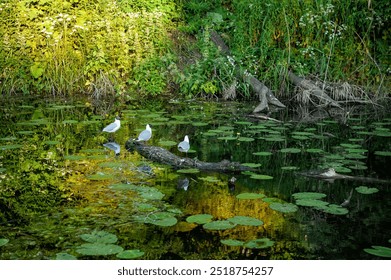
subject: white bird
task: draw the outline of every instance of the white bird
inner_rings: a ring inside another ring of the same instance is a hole
[[[146,129],[141,132],[136,140],[137,141],[147,141],[151,138],[152,134],[152,132],[151,128],[148,123],[146,126]]]
[[[114,122],[106,126],[102,131],[104,132],[113,133],[119,129],[120,127],[120,117],[116,116],[118,117],[116,117]]]
[[[121,149],[119,144],[115,142],[109,142],[102,145],[105,147],[106,147],[111,150],[114,151],[116,156],[120,154],[120,151]]]
[[[184,138],[184,141],[180,142],[178,145],[178,149],[180,152],[184,152],[187,153],[190,148],[190,145],[188,136],[187,134]]]

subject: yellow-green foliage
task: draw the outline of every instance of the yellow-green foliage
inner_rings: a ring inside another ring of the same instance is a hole
[[[0,83],[0,91],[4,93],[31,92],[71,95],[78,93],[105,94],[122,94],[132,77],[132,71],[134,67],[143,63],[144,59],[159,56],[166,51],[167,35],[173,26],[172,18],[176,16],[175,5],[170,1],[165,0],[143,1],[137,1],[138,5],[131,5],[135,1],[95,0],[9,0],[0,4]]]

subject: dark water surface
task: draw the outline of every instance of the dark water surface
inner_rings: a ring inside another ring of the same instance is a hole
[[[120,104],[99,110],[87,101],[64,102],[52,101],[3,100],[0,105],[0,259],[107,259],[128,258],[151,259],[376,259],[381,258],[363,250],[375,246],[391,247],[390,184],[384,183],[342,179],[327,181],[304,176],[298,173],[331,168],[340,174],[391,181],[390,157],[391,153],[391,115],[376,115],[372,108],[362,107],[357,114],[347,114],[343,119],[323,118],[309,122],[295,113],[284,111],[270,116],[283,122],[270,121],[248,117],[254,104],[224,103],[188,103],[151,101],[148,105]],[[137,137],[147,124],[152,124],[153,136],[147,144],[165,148],[178,155],[210,162],[229,160],[252,166],[256,171],[239,174],[228,174],[195,170],[177,170],[153,162],[125,149],[126,140]],[[102,128],[113,121],[116,114],[121,116],[121,128],[113,135],[101,132]],[[186,135],[190,138],[191,150],[186,154],[179,152],[176,146]],[[316,199],[300,198],[302,192],[321,193],[323,197]],[[209,214],[195,223],[190,219],[197,214]],[[235,184],[228,184],[232,177],[236,178]]]

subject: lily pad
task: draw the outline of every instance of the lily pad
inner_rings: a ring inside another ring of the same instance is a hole
[[[254,152],[253,155],[260,156],[269,156],[273,154],[270,152]]]
[[[123,248],[119,246],[114,244],[94,243],[87,243],[80,245],[76,250],[76,252],[83,255],[94,256],[103,256],[117,254],[123,251]]]
[[[165,195],[158,190],[154,188],[150,187],[145,187],[145,189],[142,189],[139,193],[142,198],[150,200],[161,200],[164,196]]]
[[[169,227],[174,225],[177,224],[178,220],[174,217],[174,214],[169,212],[158,212],[150,215],[148,215],[147,219],[144,221],[147,223],[153,224],[159,226],[165,227]]]
[[[265,195],[264,194],[256,193],[241,193],[236,196],[236,198],[241,199],[259,199],[265,197]]]
[[[90,234],[84,234],[80,235],[80,239],[81,238],[85,241],[92,243],[113,243],[117,242],[118,239],[116,235],[109,233],[105,231],[94,231]]]
[[[382,257],[391,258],[391,248],[382,246],[372,246],[372,248],[368,248],[364,249],[365,252],[376,256]]]
[[[207,182],[209,182],[213,183],[221,181],[216,177],[212,176],[207,176],[205,177],[201,177],[200,180]]]
[[[283,153],[300,153],[301,151],[301,149],[297,148],[283,148],[285,149],[281,149],[280,152]]]
[[[241,142],[251,142],[255,140],[254,138],[248,137],[239,137],[237,140]]]
[[[340,206],[341,205],[331,204],[330,204],[326,206],[328,207],[322,207],[322,211],[326,213],[337,215],[345,215],[349,213],[349,210],[345,208]]]
[[[300,193],[295,193],[291,195],[295,198],[293,199],[321,199],[327,196],[323,193],[311,192],[298,192]]]
[[[195,214],[197,215],[193,215],[186,218],[186,221],[189,223],[205,224],[211,222],[213,218],[213,216],[209,214]]]
[[[297,211],[298,209],[298,208],[295,204],[289,203],[282,203],[274,202],[269,205],[269,207],[272,209],[279,212],[286,213],[292,213]]]
[[[296,205],[303,206],[312,207],[316,207],[321,208],[326,206],[330,203],[321,200],[315,199],[299,199],[297,200],[296,201]]]
[[[135,250],[125,250],[117,254],[116,257],[120,259],[135,259],[140,257],[144,255],[144,252],[137,249],[133,249]]]
[[[273,177],[268,175],[258,174],[253,174],[249,177],[252,179],[261,180],[269,180],[273,179]]]
[[[244,216],[234,216],[236,217],[229,218],[226,220],[235,224],[247,226],[259,226],[263,225],[263,221],[260,220],[256,218]]]
[[[380,190],[379,189],[374,187],[372,188],[370,188],[365,186],[361,186],[354,189],[359,193],[364,194],[371,194],[376,193]]]
[[[378,156],[391,156],[391,151],[375,151],[374,154]]]
[[[6,245],[9,241],[9,239],[2,238],[4,239],[0,239],[0,247]]]
[[[220,240],[221,243],[228,246],[243,246],[244,244],[244,242],[239,240],[231,239],[223,239],[225,240]]]
[[[77,260],[77,257],[74,256],[70,254],[66,253],[57,253],[56,256],[56,260]]]
[[[252,168],[257,168],[261,166],[262,166],[262,164],[256,163],[244,163],[241,165],[246,166]]]
[[[253,249],[259,249],[266,248],[270,247],[274,245],[274,241],[272,241],[268,238],[261,238],[263,239],[258,239],[252,240],[244,244],[245,247]]]
[[[230,229],[236,226],[237,225],[229,221],[225,220],[220,220],[218,221],[214,221],[207,223],[203,225],[203,228],[207,230],[223,230]]]
[[[324,153],[324,150],[316,148],[310,148],[306,150],[306,152],[311,153],[316,153],[314,154],[320,153]]]

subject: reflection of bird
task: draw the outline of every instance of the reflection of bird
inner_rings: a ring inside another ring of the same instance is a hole
[[[184,152],[187,153],[190,148],[190,145],[188,136],[187,135],[184,137],[184,141],[180,142],[178,145],[178,149],[180,152]]]
[[[116,117],[114,122],[106,126],[102,131],[105,132],[113,133],[119,129],[120,127],[120,117],[116,116],[118,117]]]
[[[117,157],[120,153],[120,145],[118,143],[114,142],[110,142],[103,144],[103,146],[115,152],[115,154]]]
[[[235,183],[237,179],[234,177],[232,177],[228,182],[228,187],[230,191],[234,191],[235,189]]]
[[[152,134],[152,132],[151,128],[148,123],[145,130],[141,132],[136,140],[137,141],[147,141],[151,138]]]
[[[188,190],[189,184],[189,180],[186,176],[185,178],[181,179],[178,180],[177,187],[178,189],[182,189],[186,191]]]

